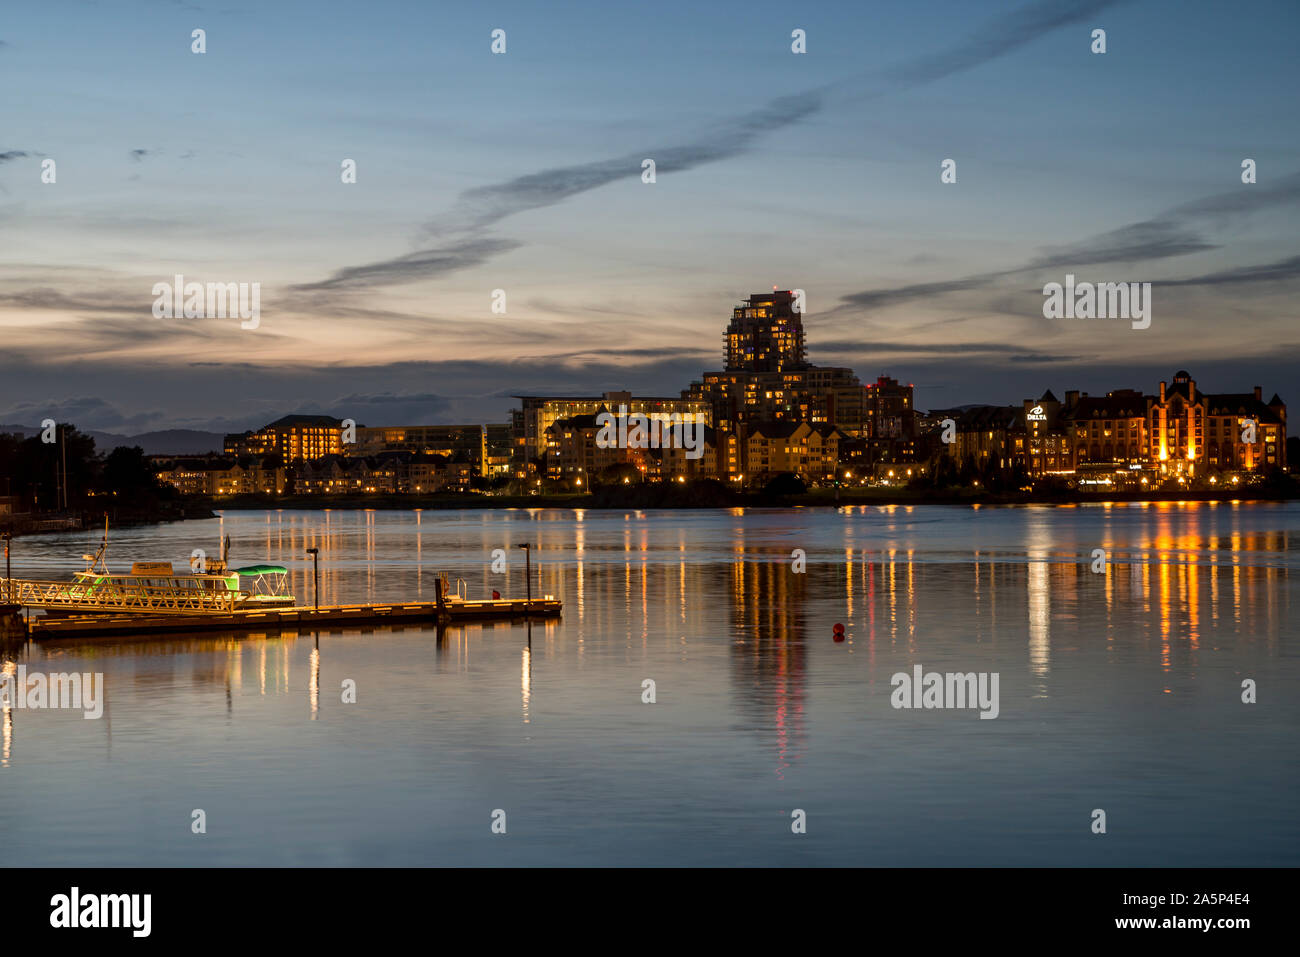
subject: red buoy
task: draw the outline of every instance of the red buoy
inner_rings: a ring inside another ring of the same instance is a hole
[[[836,623],[833,628],[833,638],[835,642],[840,642],[844,641],[845,633],[845,626],[840,623]]]

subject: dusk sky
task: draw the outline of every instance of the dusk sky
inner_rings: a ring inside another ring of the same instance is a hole
[[[1148,390],[1185,367],[1206,391],[1263,391],[1300,402],[1296,291],[1300,280],[1300,5],[1293,0],[1238,4],[1197,0],[1060,0],[999,4],[949,0],[824,3],[327,3],[191,4],[152,2],[10,4],[0,28],[0,76],[6,93],[0,137],[0,423],[32,425],[47,417],[130,434],[161,428],[246,429],[290,412],[328,412],[369,425],[505,421],[515,393],[592,394],[615,389],[670,396],[722,362],[722,334],[736,302],[774,286],[807,290],[806,332],[812,361],[915,383],[918,408],[1015,401],[1069,388]],[[1152,282],[1153,323],[1044,319],[1042,286],[1070,273],[1082,281]],[[152,286],[178,273],[193,281],[261,283],[261,326],[245,331],[236,319],[154,319]],[[807,54],[791,53],[793,29],[807,31]],[[340,182],[342,160],[357,161],[357,183]],[[191,30],[206,30],[206,54],[191,53]],[[1106,30],[1107,53],[1090,52],[1093,29]],[[506,291],[507,314],[491,313],[492,290]],[[956,160],[957,182],[940,183],[941,162]],[[656,160],[657,183],[642,183],[642,159]],[[507,52],[493,55],[490,33],[506,30]],[[57,182],[41,182],[42,160],[56,160]],[[1242,183],[1244,158],[1256,160],[1258,182]]]

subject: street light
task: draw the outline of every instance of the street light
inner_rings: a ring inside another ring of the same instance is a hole
[[[313,557],[314,577],[314,606],[317,611],[319,610],[319,567],[318,565],[319,547],[309,547],[305,551]]]

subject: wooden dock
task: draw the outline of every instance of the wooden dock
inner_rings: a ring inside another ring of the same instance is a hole
[[[141,636],[209,631],[282,631],[297,632],[334,626],[401,624],[454,624],[464,622],[534,618],[555,618],[561,615],[562,602],[557,599],[514,600],[500,599],[473,601],[452,598],[444,602],[404,602],[322,606],[297,606],[284,608],[197,615],[148,616],[136,615],[79,615],[64,617],[33,617],[30,622],[30,636],[33,640],[109,636]]]

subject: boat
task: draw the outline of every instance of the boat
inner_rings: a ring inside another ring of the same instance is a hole
[[[105,560],[109,532],[106,521],[103,541],[95,555],[82,555],[88,567],[74,574],[72,581],[1,580],[0,594],[12,595],[11,601],[27,607],[43,609],[50,616],[98,614],[181,615],[283,608],[295,605],[295,599],[288,587],[288,569],[280,565],[260,564],[231,569],[228,564],[229,536],[222,541],[220,560],[206,560],[200,555],[192,559],[190,571],[177,573],[171,562],[134,561],[129,573],[111,573]]]

